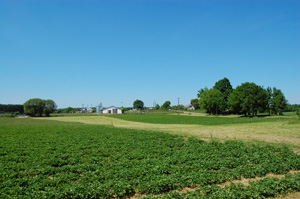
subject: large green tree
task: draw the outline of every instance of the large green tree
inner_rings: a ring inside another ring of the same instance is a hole
[[[45,116],[47,116],[47,117],[56,110],[57,107],[54,101],[50,99],[46,100],[44,100],[44,108],[43,113],[44,111]]]
[[[212,89],[204,88],[205,89],[201,89],[198,94],[199,100],[199,104],[202,109],[206,109],[209,114],[219,114],[221,109],[222,111],[224,108],[224,100],[223,95],[220,91],[216,89]]]
[[[34,117],[36,116],[40,116],[41,117],[43,113],[45,105],[44,101],[42,99],[38,98],[32,98],[34,99],[30,99],[24,103],[24,110],[25,114],[27,114]]]
[[[34,117],[38,116],[41,117],[44,113],[46,117],[47,116],[48,116],[55,111],[56,107],[57,107],[54,101],[52,100],[45,100],[38,98],[32,98],[34,99],[30,99],[23,104],[25,114],[27,114]]]
[[[159,110],[160,108],[159,104],[156,104],[154,108],[154,110]]]
[[[134,101],[133,104],[133,109],[142,110],[144,106],[144,102],[142,100],[138,100],[138,99]]]
[[[247,115],[257,115],[258,110],[266,110],[268,105],[268,92],[263,87],[259,86],[254,83],[245,82],[234,90],[232,92],[228,100],[231,110],[232,110],[237,113],[244,113],[245,117]]]
[[[233,89],[231,84],[229,80],[226,77],[216,82],[213,88],[216,89],[222,93],[223,97],[224,100],[221,102],[225,103],[219,107],[223,107],[224,108],[219,110],[224,113],[224,112],[229,111],[228,99]]]
[[[199,103],[199,99],[195,98],[196,99],[191,99],[191,102],[190,103],[195,109],[196,110],[200,108]]]
[[[171,109],[171,105],[170,107],[171,103],[170,101],[165,101],[163,105],[161,107],[162,110],[167,110]]]
[[[270,94],[270,98],[269,103],[271,109],[274,114],[282,115],[283,110],[285,109],[287,105],[287,101],[284,95],[281,90],[274,87],[273,89],[268,88]]]

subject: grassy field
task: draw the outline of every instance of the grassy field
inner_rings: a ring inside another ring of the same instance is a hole
[[[195,116],[191,117],[188,115],[163,114],[124,114],[122,115],[110,115],[106,116],[124,120],[130,121],[147,123],[162,124],[186,124],[209,125],[221,125],[234,124],[253,123],[286,122],[298,122],[297,118],[292,119],[288,117],[256,117],[252,118],[246,117],[226,117],[206,116],[208,117],[200,116]]]
[[[86,124],[107,125],[111,125],[118,127],[133,129],[139,129],[155,131],[163,131],[173,134],[191,136],[206,140],[216,139],[221,140],[238,140],[257,143],[262,142],[278,144],[285,144],[293,148],[298,151],[300,150],[300,135],[299,131],[300,127],[300,120],[295,117],[246,118],[233,116],[222,117],[183,115],[153,114],[145,115],[138,114],[134,115],[101,116],[71,116],[42,118],[41,119],[69,122],[77,122]]]
[[[295,117],[257,118],[215,117],[206,117],[183,115],[151,114],[151,116],[145,115],[100,116],[90,115],[70,116],[43,118],[0,118],[0,198],[155,198],[257,198],[276,197],[300,190],[300,156],[295,153],[299,139],[299,122]],[[141,122],[148,118],[149,122]]]

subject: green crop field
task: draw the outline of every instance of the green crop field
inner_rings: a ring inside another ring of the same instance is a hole
[[[107,125],[84,124],[76,121],[76,117],[72,117],[75,122],[62,122],[45,119],[26,119],[0,118],[0,198],[139,198],[143,197],[148,198],[160,197],[165,198],[260,198],[271,197],[296,191],[300,191],[300,162],[300,155],[295,154],[290,148],[271,145],[259,145],[230,140],[223,142],[200,140],[196,138],[160,132],[133,129],[119,128]],[[251,182],[249,186],[239,183],[235,184],[221,185],[230,181],[263,176],[267,174],[284,174],[283,178],[264,178]],[[92,117],[85,117],[89,120],[105,118],[96,116]]]

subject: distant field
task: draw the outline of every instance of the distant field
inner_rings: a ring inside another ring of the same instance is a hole
[[[33,119],[0,118],[0,198],[131,198],[155,198],[159,193],[161,198],[242,198],[260,198],[276,196],[280,194],[286,194],[291,191],[300,191],[300,160],[300,156],[287,147],[266,145],[246,144],[240,141],[227,141],[223,142],[213,141],[209,142],[190,137],[160,132],[119,128],[109,125],[84,124],[79,120],[98,122],[109,117],[95,116],[87,116],[85,117],[65,117]],[[288,174],[280,178],[263,178],[249,184],[230,184],[230,181],[263,176],[267,174]],[[49,119],[57,119],[72,120],[77,122],[62,122]]]
[[[148,123],[163,124],[186,124],[209,125],[221,125],[232,124],[255,123],[278,122],[298,122],[297,118],[279,117],[255,117],[251,118],[245,117],[229,117],[205,116],[207,117],[199,116],[193,116],[168,114],[124,114],[122,115],[107,115],[107,117],[111,117],[129,121]]]
[[[162,131],[174,134],[196,137],[200,139],[209,140],[213,139],[226,140],[240,140],[250,142],[264,142],[278,144],[286,144],[300,151],[300,135],[299,131],[300,127],[300,120],[295,117],[279,117],[257,118],[252,118],[234,117],[230,116],[226,117],[198,116],[192,116],[160,114],[153,114],[145,115],[137,114],[130,116],[126,115],[110,116],[101,116],[97,115],[89,116],[84,115],[76,116],[53,117],[47,118],[35,118],[35,120],[59,121],[99,125],[108,125],[130,129],[139,129],[155,131]],[[151,121],[152,123],[146,122],[141,122],[125,120],[130,118],[141,121],[148,119],[147,121]],[[162,123],[154,123],[154,121],[160,122]],[[176,122],[181,122],[181,124],[177,124]]]

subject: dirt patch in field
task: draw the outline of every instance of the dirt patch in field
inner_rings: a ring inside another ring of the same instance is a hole
[[[285,196],[281,196],[274,198],[277,199],[300,199],[300,192],[295,192],[297,193],[289,193],[289,194]]]
[[[249,182],[252,181],[256,181],[261,180],[267,178],[276,178],[281,179],[285,177],[285,175],[267,174],[269,175],[263,176],[265,177],[248,178],[243,178],[240,180],[235,180],[226,182],[221,184],[218,184],[216,185],[222,188],[223,188],[227,185],[230,185],[231,183],[238,184],[236,183],[241,183],[245,186],[249,186]],[[200,186],[196,186],[193,188],[186,187],[179,190],[179,193],[182,193],[193,192],[202,187]],[[300,193],[290,193],[289,195],[277,197],[279,198],[290,199],[295,198],[299,198],[300,194]],[[129,198],[132,199],[138,199],[144,197],[148,196],[147,195],[141,194],[137,194]],[[293,174],[300,172],[300,171],[291,171],[288,173]]]

